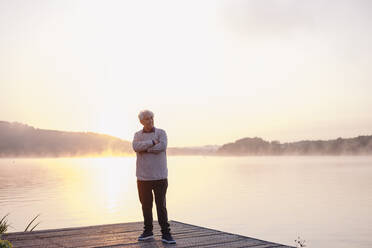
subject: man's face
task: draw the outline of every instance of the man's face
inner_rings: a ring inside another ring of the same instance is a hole
[[[154,124],[153,116],[149,115],[145,115],[141,121],[140,121],[143,126],[147,129],[149,130],[153,128]]]

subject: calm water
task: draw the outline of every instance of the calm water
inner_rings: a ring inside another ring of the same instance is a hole
[[[372,157],[218,157],[187,156],[183,157],[168,157],[169,181],[167,200],[169,219],[295,246],[294,239],[298,236],[306,240],[307,247],[313,248],[346,247],[361,248],[372,247]],[[135,173],[135,157],[126,158],[78,158],[40,159],[0,159],[0,218],[9,212],[8,220],[13,227],[8,232],[23,231],[31,219],[39,213],[40,225],[34,230],[125,222],[142,221],[142,213],[137,193]],[[154,205],[154,218],[157,219]]]

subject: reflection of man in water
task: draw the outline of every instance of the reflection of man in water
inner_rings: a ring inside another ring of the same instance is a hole
[[[158,220],[161,229],[163,242],[172,244],[176,243],[172,237],[170,231],[170,226],[168,220],[166,205],[166,193],[168,185],[168,174],[166,153],[167,143],[167,136],[165,131],[154,127],[154,123],[153,119],[154,115],[150,110],[142,110],[138,116],[140,121],[143,126],[143,129],[135,133],[132,145],[137,157],[136,164],[137,187],[140,201],[142,205],[142,209],[144,220],[144,230],[137,240],[141,241],[153,238],[153,219],[152,215],[153,197],[152,191],[154,191]]]

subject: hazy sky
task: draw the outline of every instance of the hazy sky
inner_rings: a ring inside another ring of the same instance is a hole
[[[0,120],[20,122],[40,128],[74,131],[89,131],[105,133],[132,141],[134,132],[142,128],[137,117],[139,110],[147,108],[155,112],[155,125],[168,131],[169,146],[186,146],[227,143],[243,137],[261,137],[266,140],[293,141],[305,139],[329,139],[372,134],[372,30],[372,1],[343,1],[306,0],[205,1],[201,0],[169,1],[38,1],[0,0]]]

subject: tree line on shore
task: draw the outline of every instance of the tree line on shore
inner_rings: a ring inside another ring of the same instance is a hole
[[[372,155],[372,135],[368,136],[360,136],[353,138],[339,138],[331,140],[306,140],[288,143],[281,143],[278,141],[273,141],[269,142],[257,137],[253,138],[246,138],[240,139],[232,143],[225,144],[218,149],[217,154],[222,155]]]
[[[38,129],[28,125],[16,122],[12,122],[0,121],[0,157],[68,157],[91,156],[122,156],[134,154],[130,141],[123,140],[113,136],[89,132],[72,132]],[[306,140],[288,143],[281,143],[278,141],[266,141],[259,137],[238,139],[234,142],[225,144],[221,146],[214,145],[195,147],[169,147],[167,150],[168,155],[215,155],[230,156],[265,155],[372,155],[372,135],[367,136],[360,136],[353,138],[339,138],[331,140]]]
[[[71,132],[51,130],[39,129],[21,123],[0,121],[0,157],[63,157],[86,156],[100,156],[120,154],[127,154],[132,153],[131,147],[131,143],[109,135],[101,134],[90,132]]]

